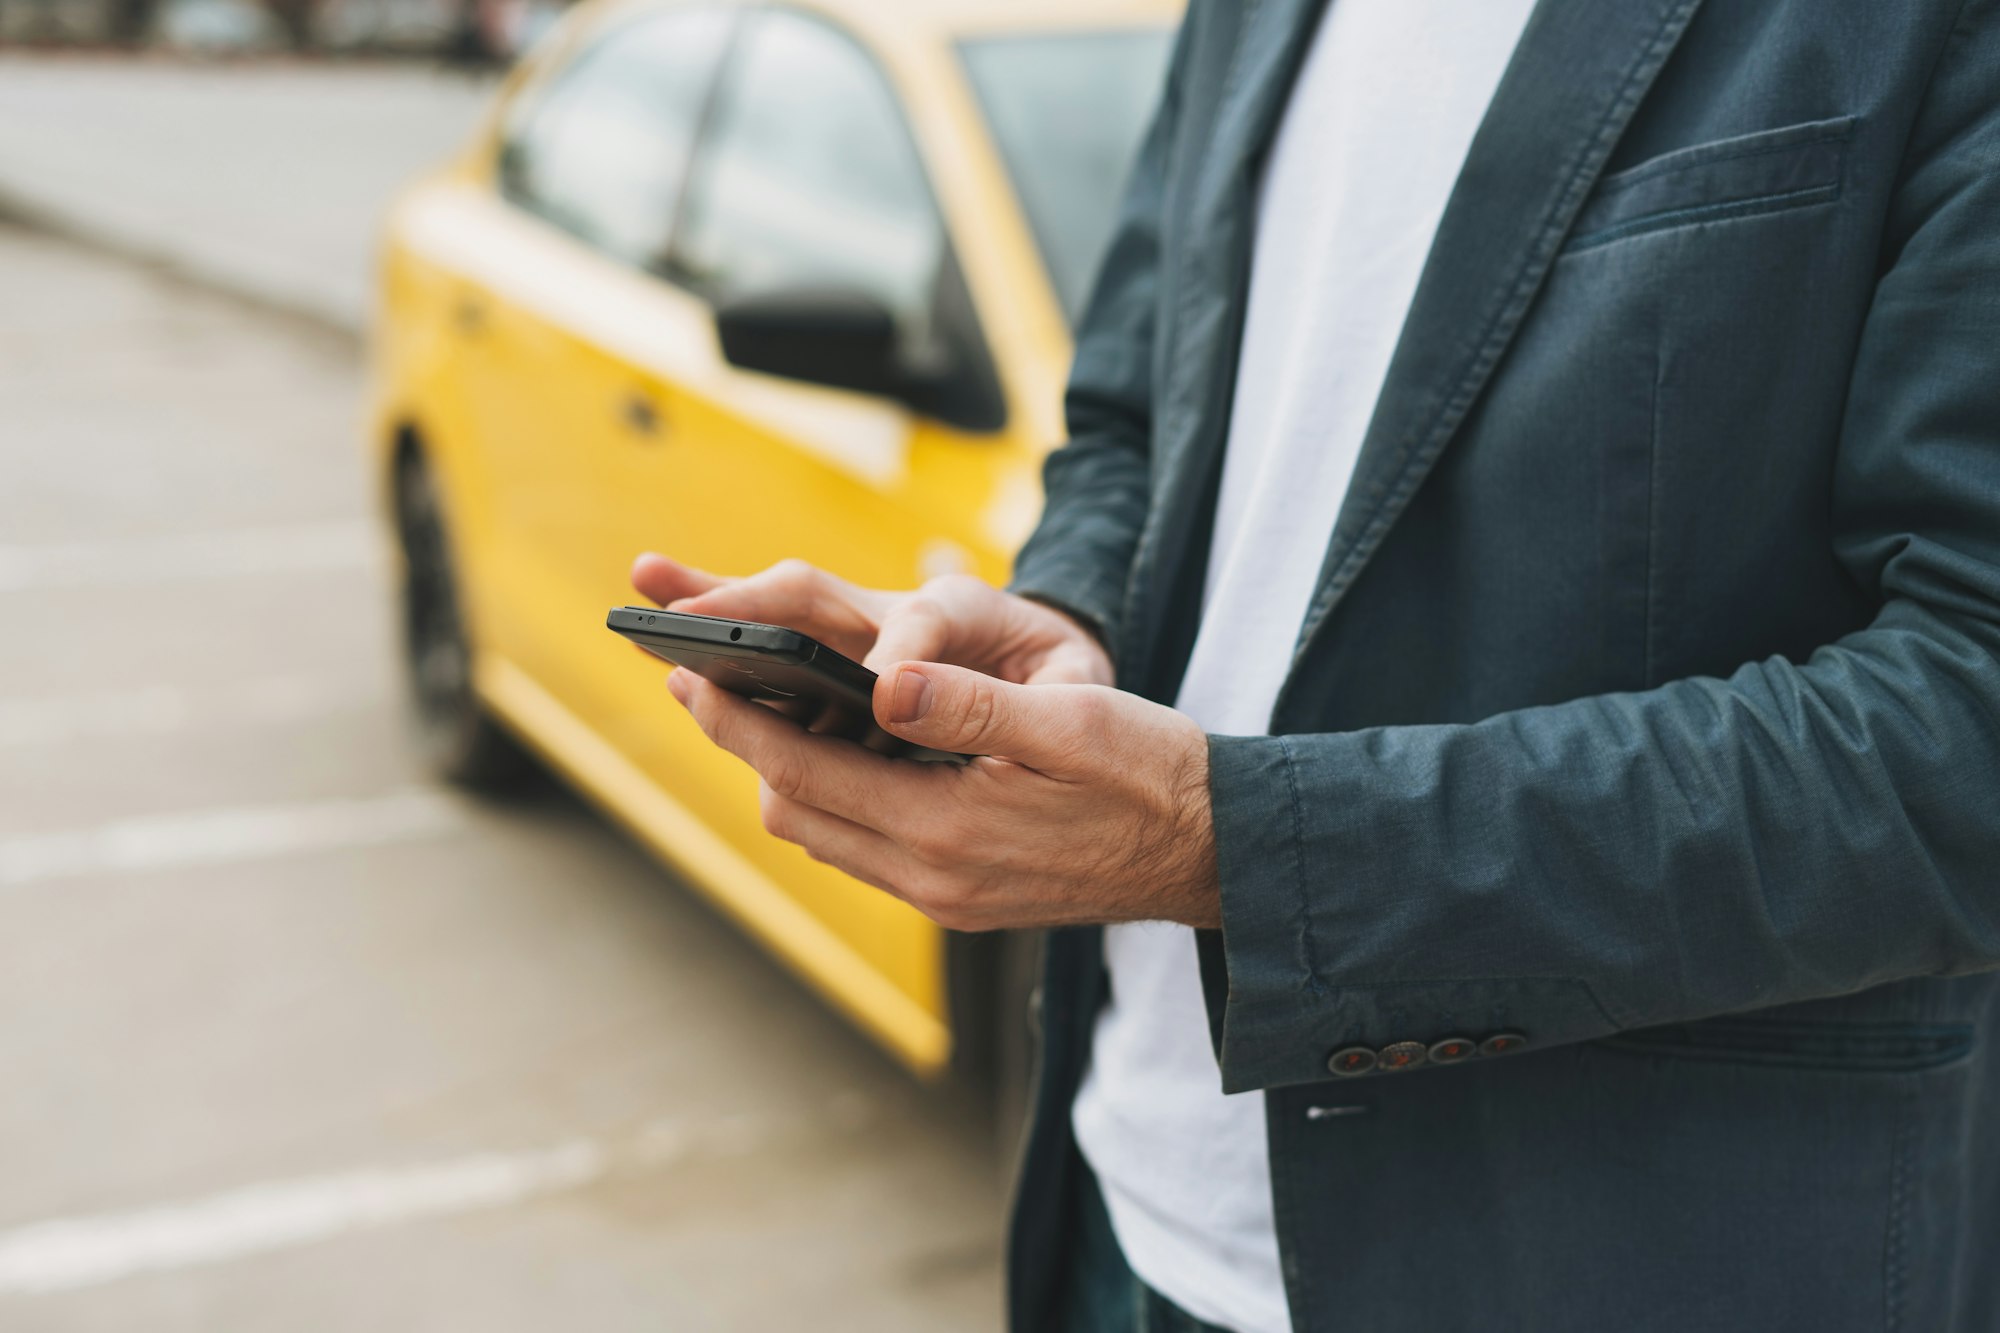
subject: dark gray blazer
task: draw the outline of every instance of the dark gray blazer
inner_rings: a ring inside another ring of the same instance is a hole
[[[1211,751],[1224,924],[1201,948],[1223,1086],[1266,1090],[1279,1233],[1295,1324],[1312,1333],[2000,1329],[2000,585],[2000,2],[1977,0],[1542,0],[1462,171],[1401,338],[1267,738],[1214,738]],[[1047,517],[1020,557],[1017,586],[1076,608],[1104,630],[1126,689],[1171,700],[1191,644],[1245,303],[1257,168],[1322,4],[1316,0],[1196,0],[1079,345],[1068,405],[1072,442],[1049,461]],[[1016,1217],[1011,1292],[1017,1329],[1042,1333],[1066,1244],[1063,1197],[1075,1161],[1066,1120],[1104,983],[1095,930],[1056,935],[1045,986],[1046,1064]]]

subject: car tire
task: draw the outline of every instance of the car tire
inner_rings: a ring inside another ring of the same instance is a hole
[[[472,646],[466,631],[443,508],[431,469],[416,448],[406,448],[397,460],[394,490],[394,515],[400,556],[399,611],[402,668],[417,744],[425,766],[446,782],[487,795],[521,790],[535,779],[538,770],[529,755],[480,703],[472,684]]]

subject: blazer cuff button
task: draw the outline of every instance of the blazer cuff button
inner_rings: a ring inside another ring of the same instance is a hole
[[[1428,1048],[1428,1061],[1433,1064],[1450,1064],[1459,1062],[1473,1055],[1477,1049],[1477,1043],[1468,1038],[1460,1037],[1447,1037],[1436,1042]]]
[[[1403,1041],[1385,1047],[1377,1053],[1377,1067],[1386,1072],[1395,1072],[1416,1068],[1427,1061],[1428,1049],[1424,1043],[1415,1041]]]
[[[1365,1074],[1376,1068],[1377,1058],[1375,1051],[1365,1047],[1357,1046],[1339,1050],[1328,1058],[1327,1067],[1335,1076],[1352,1077]]]

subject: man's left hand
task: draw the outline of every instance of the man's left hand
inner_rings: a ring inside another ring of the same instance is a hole
[[[1207,738],[1194,722],[1167,708],[1100,685],[1015,685],[963,668],[926,662],[899,664],[878,678],[873,707],[883,729],[920,746],[982,756],[963,766],[887,758],[843,739],[810,734],[770,709],[732,694],[683,669],[671,674],[669,687],[714,742],[746,761],[760,775],[764,826],[814,857],[910,903],[939,924],[962,931],[1164,919],[1207,928],[1221,924],[1207,773]]]

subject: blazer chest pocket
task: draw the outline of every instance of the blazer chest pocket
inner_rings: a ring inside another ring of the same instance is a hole
[[[1565,252],[1587,250],[1651,232],[1823,204],[1839,197],[1855,118],[1850,116],[1789,126],[1676,150],[1603,178],[1573,226]]]

